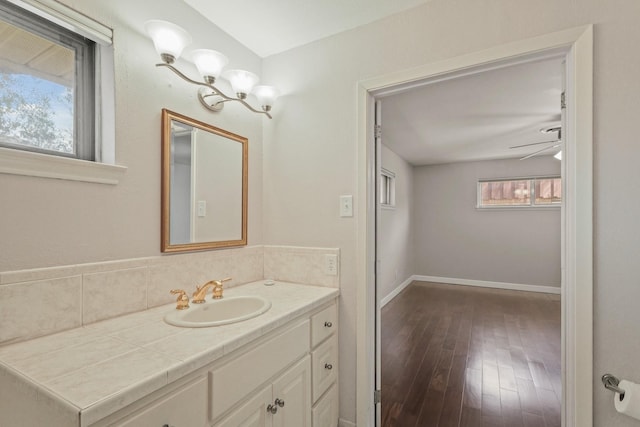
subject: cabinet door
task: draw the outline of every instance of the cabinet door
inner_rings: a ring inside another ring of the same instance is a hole
[[[215,424],[215,427],[272,427],[272,415],[267,411],[267,407],[272,401],[272,390],[271,386],[267,386],[234,411],[220,422]]]
[[[333,384],[327,392],[318,402],[312,410],[312,415],[313,427],[334,427],[338,425],[338,404],[337,385]]]
[[[158,400],[148,407],[132,415],[122,422],[116,423],[120,427],[132,427],[149,426],[151,427],[167,425],[178,427],[203,427],[208,425],[208,402],[207,381],[205,376],[192,383]]]
[[[311,398],[310,375],[310,357],[308,355],[286,372],[277,380],[273,384],[273,393],[274,403],[281,402],[284,406],[279,406],[277,412],[273,417],[273,427],[311,427]]]

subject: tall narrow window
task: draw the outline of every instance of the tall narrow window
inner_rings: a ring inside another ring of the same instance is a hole
[[[395,207],[395,174],[383,168],[381,171],[380,180],[380,203],[382,207]]]
[[[95,161],[95,42],[21,8],[2,2],[0,6],[0,146],[9,148]]]

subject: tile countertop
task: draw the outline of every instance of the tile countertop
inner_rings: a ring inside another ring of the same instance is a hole
[[[289,321],[330,301],[339,295],[339,289],[279,282],[272,286],[265,286],[263,280],[225,290],[225,296],[260,295],[273,302],[269,311],[255,318],[233,324],[204,328],[182,328],[169,325],[163,321],[163,316],[175,308],[175,303],[103,321],[52,335],[0,347],[0,366],[29,382],[49,399],[56,401],[66,409],[80,414],[81,426],[87,426],[162,387],[212,362]]]

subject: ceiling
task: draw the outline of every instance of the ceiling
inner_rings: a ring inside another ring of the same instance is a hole
[[[421,165],[467,161],[522,157],[547,145],[536,145],[511,150],[510,146],[555,140],[557,133],[542,134],[539,129],[560,125],[561,57],[542,59],[433,83],[429,82],[383,97],[383,143],[413,165]],[[188,4],[258,55],[265,57],[378,20],[425,3],[430,0],[325,0],[321,1],[299,0],[272,0],[268,2],[257,0],[183,0]],[[550,150],[546,154],[554,155],[558,150]]]
[[[541,133],[539,129],[560,124],[560,99],[562,83],[562,58],[556,57],[515,65],[415,87],[409,90],[382,98],[382,143],[412,165],[423,165],[506,158],[519,158],[552,144],[535,145],[511,150],[510,146],[557,140],[557,133]],[[560,149],[556,149],[542,153],[552,155]]]
[[[262,58],[369,23],[428,2],[429,0],[305,0],[235,0],[231,1],[213,0],[183,0],[189,5]]]

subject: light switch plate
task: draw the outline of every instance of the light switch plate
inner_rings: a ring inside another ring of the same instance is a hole
[[[353,217],[353,196],[351,195],[341,195],[340,198],[340,217]]]
[[[198,201],[197,206],[197,211],[198,217],[205,217],[206,215],[206,201]]]

